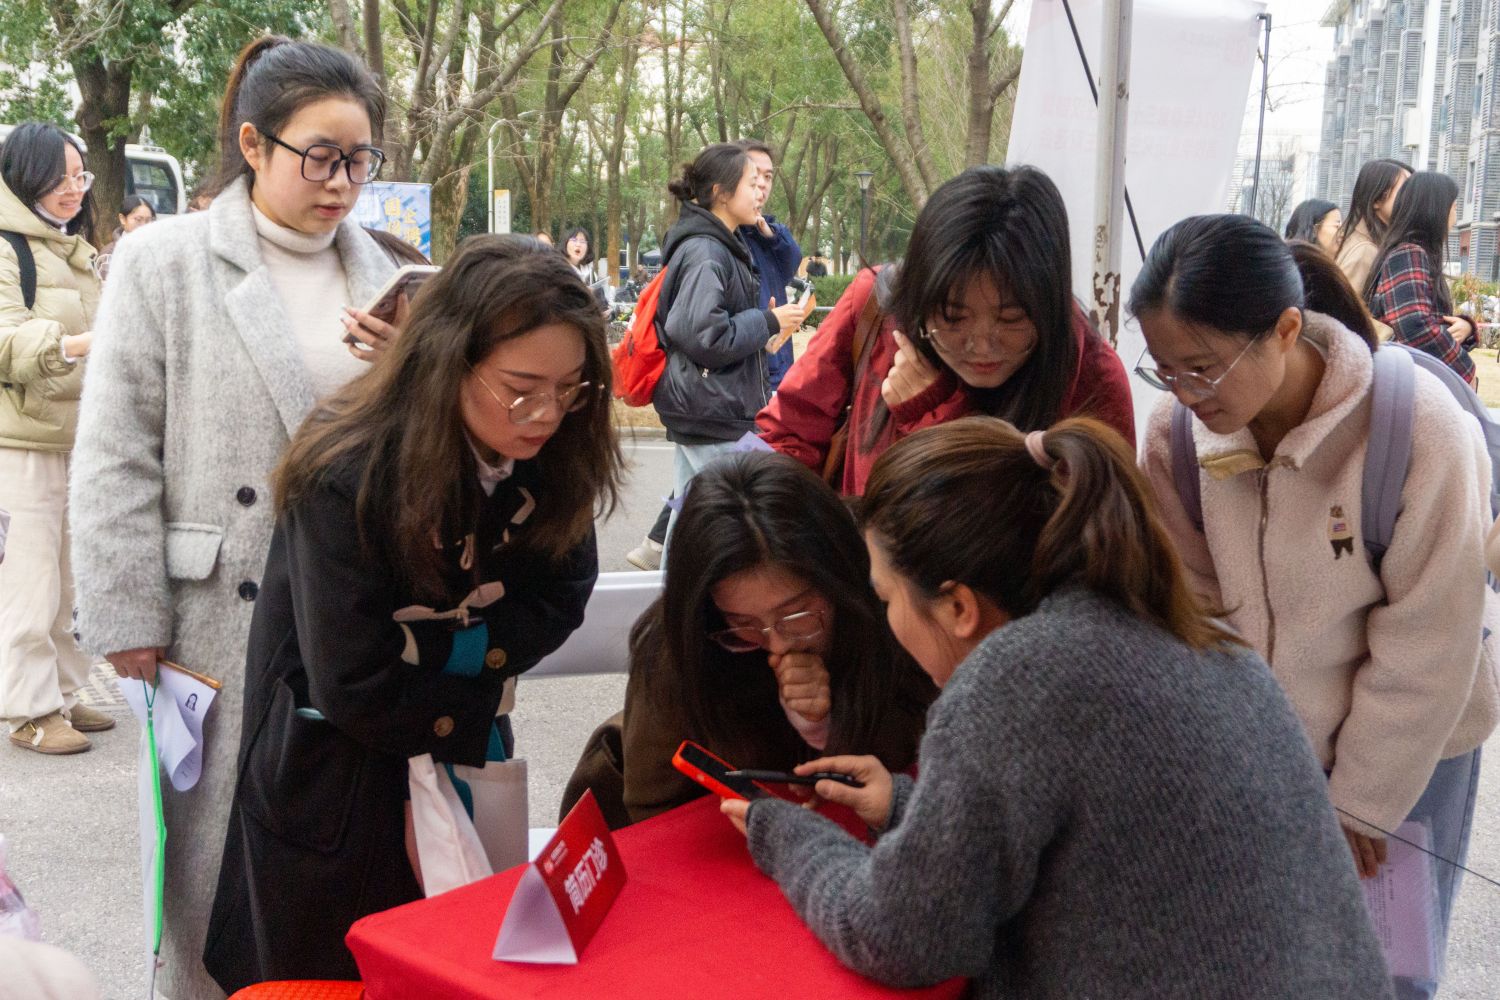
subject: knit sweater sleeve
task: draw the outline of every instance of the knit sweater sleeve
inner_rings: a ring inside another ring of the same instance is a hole
[[[1025,743],[993,731],[1039,724],[1030,713],[970,712],[963,698],[949,698],[933,718],[921,747],[922,772],[898,818],[900,822],[869,849],[828,820],[789,803],[763,799],[752,804],[748,816],[749,847],[759,867],[776,880],[803,921],[849,968],[879,981],[900,987],[928,986],[957,976],[976,977],[990,970],[999,927],[1018,914],[1033,890],[1043,849],[1059,827],[1058,782],[1036,779],[1068,772],[1064,762],[1040,763],[1034,759],[994,761],[974,752],[975,745],[1020,746]]]

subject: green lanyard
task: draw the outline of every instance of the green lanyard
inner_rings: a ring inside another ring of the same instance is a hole
[[[146,710],[146,725],[150,756],[156,835],[154,859],[155,865],[155,884],[153,953],[159,955],[163,930],[165,841],[167,833],[164,818],[161,782],[161,772],[154,728],[154,702],[156,694],[156,686],[143,681]]]

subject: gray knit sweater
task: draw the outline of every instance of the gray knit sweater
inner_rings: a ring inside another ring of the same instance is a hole
[[[871,849],[816,814],[777,800],[756,801],[749,810],[749,847],[758,865],[778,883],[803,920],[850,968],[891,985],[915,986],[972,976],[977,998],[1187,998],[1373,1000],[1391,997],[1389,979],[1321,773],[1294,714],[1259,656],[1244,650],[1199,654],[1100,595],[1074,588],[1049,597],[1036,612],[995,631],[961,664],[933,706],[919,752],[920,781],[897,776],[890,826]]]

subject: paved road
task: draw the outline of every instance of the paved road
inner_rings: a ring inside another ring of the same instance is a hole
[[[98,671],[88,700],[115,713],[121,722],[115,730],[93,736],[94,751],[73,758],[46,758],[0,746],[0,831],[9,839],[12,875],[41,916],[46,939],[74,951],[97,974],[108,1000],[136,999],[145,964],[140,956],[138,851],[135,835],[134,765],[139,729],[119,700],[111,678]],[[536,827],[554,825],[562,788],[591,729],[623,703],[623,678],[522,679],[514,723],[531,775],[530,823]],[[1450,971],[1443,1000],[1497,1000],[1500,988],[1500,889],[1469,877],[1460,896],[1449,959]],[[633,468],[622,509],[600,527],[600,562],[605,570],[628,569],[622,555],[639,540],[653,519],[671,478],[671,447],[662,441],[642,440],[627,447]],[[1495,762],[1483,780],[1470,857],[1471,867],[1500,878],[1500,761]]]

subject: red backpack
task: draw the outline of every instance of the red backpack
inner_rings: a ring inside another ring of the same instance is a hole
[[[630,407],[642,407],[651,404],[656,386],[665,367],[666,357],[659,340],[656,328],[656,318],[661,288],[666,272],[664,266],[640,293],[628,328],[621,342],[611,354],[614,379],[614,394]]]

